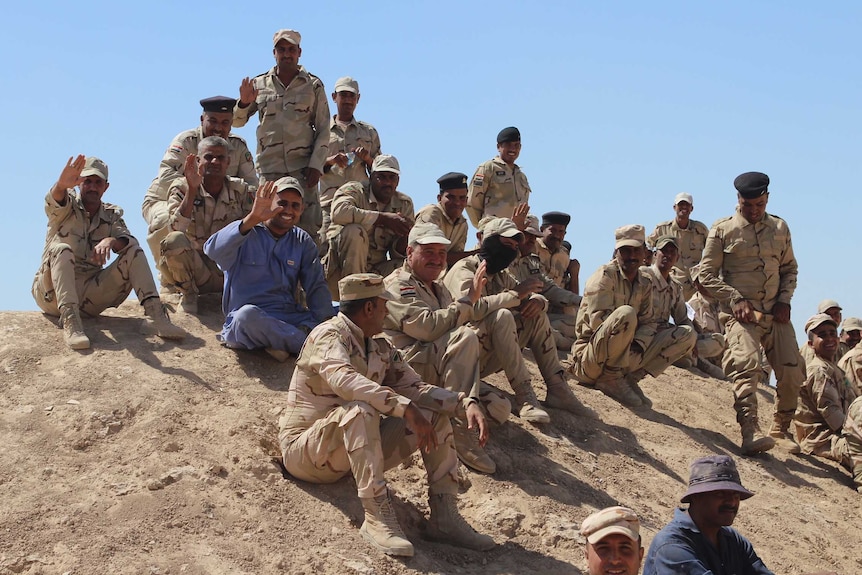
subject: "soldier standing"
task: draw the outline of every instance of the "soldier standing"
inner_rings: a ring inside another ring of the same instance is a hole
[[[515,163],[521,152],[521,135],[517,127],[509,127],[500,131],[497,137],[498,156],[485,162],[478,167],[471,181],[468,196],[467,212],[474,227],[480,228],[480,222],[487,216],[499,217],[512,219],[519,229],[523,229],[529,209],[530,188],[526,176]]]

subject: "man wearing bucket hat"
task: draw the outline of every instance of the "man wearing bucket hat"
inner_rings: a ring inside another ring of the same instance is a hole
[[[658,249],[656,243],[661,236],[673,236],[679,248],[680,257],[672,272],[673,277],[678,281],[683,288],[683,292],[686,299],[691,298],[696,291],[690,273],[691,267],[699,263],[701,258],[709,230],[705,224],[699,221],[690,219],[690,215],[694,210],[693,198],[691,194],[681,192],[675,196],[673,208],[676,214],[675,218],[658,224],[654,230],[647,239],[648,248]]]
[[[580,533],[586,539],[585,554],[588,568],[587,575],[638,575],[644,554],[639,529],[640,521],[634,511],[626,507],[614,506],[597,511],[586,518],[581,525]]]
[[[846,380],[844,372],[832,361],[838,344],[837,323],[829,315],[822,313],[813,316],[806,322],[805,329],[808,336],[808,344],[814,352],[814,357],[806,363],[807,377],[800,390],[798,407],[794,418],[796,437],[803,452],[835,460],[852,473],[857,490],[862,494],[862,397],[857,397],[856,391]]]
[[[514,219],[520,230],[528,211],[528,206],[531,190],[526,176],[515,162],[520,155],[521,147],[521,134],[517,127],[506,127],[497,134],[498,156],[479,165],[470,183],[466,209],[471,222],[478,229],[482,220],[486,217],[498,217]]]
[[[387,312],[386,304],[391,298],[379,274],[348,275],[339,282],[340,312],[311,331],[301,351],[290,383],[287,406],[279,422],[279,441],[286,470],[297,479],[314,483],[332,483],[352,473],[366,516],[359,533],[377,549],[389,555],[412,556],[415,548],[402,531],[395,513],[384,471],[401,463],[419,448],[427,474],[431,514],[425,536],[430,539],[478,550],[488,550],[496,545],[491,537],[476,533],[461,516],[457,506],[458,464],[450,418],[458,417],[479,430],[481,442],[487,438],[486,422],[476,399],[424,382],[381,332]]]

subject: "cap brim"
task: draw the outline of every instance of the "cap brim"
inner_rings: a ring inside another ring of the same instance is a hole
[[[722,481],[720,482],[713,482],[696,485],[690,487],[680,500],[681,503],[689,503],[691,496],[701,493],[706,493],[716,491],[732,491],[740,493],[740,500],[746,500],[755,494],[740,485],[731,481]]]
[[[643,243],[636,240],[621,240],[615,243],[615,248],[626,247],[639,247],[643,245]]]
[[[397,175],[400,175],[400,170],[394,169],[395,168],[383,167],[379,167],[381,168],[374,169],[373,172],[388,172],[393,173]]]
[[[666,241],[658,242],[656,244],[656,249],[660,249],[666,246],[667,245],[673,245],[679,249],[679,247],[677,243],[673,241],[669,240],[664,240]]]
[[[423,245],[429,245],[433,244],[446,245],[451,245],[451,241],[444,237],[436,236],[414,240],[416,244]]]
[[[107,181],[107,178],[104,173],[96,169],[89,168],[81,171],[80,177],[87,177],[92,175],[96,175],[102,179]]]
[[[360,93],[355,89],[351,87],[345,86],[340,86],[342,87],[337,87],[333,90],[337,93],[344,92],[350,92],[356,94]]]
[[[523,234],[520,230],[514,229],[516,230],[506,230],[502,232],[497,234],[498,235],[503,237],[512,238],[513,238]]]
[[[600,529],[587,537],[589,543],[594,545],[609,535],[616,534],[624,535],[632,541],[637,542],[639,538],[632,532],[634,531],[618,525],[612,525],[601,529]]]

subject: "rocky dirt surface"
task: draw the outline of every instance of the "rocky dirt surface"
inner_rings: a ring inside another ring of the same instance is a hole
[[[0,526],[0,573],[51,574],[407,574],[555,574],[584,572],[583,545],[577,533],[581,520],[597,508],[617,504],[633,507],[642,518],[645,546],[668,520],[685,488],[690,460],[707,453],[737,453],[738,430],[731,407],[731,384],[675,368],[642,385],[655,404],[652,411],[631,412],[593,390],[577,386],[575,393],[598,412],[602,421],[580,420],[564,412],[552,411],[552,423],[538,428],[514,418],[494,431],[488,449],[499,468],[493,477],[462,469],[461,511],[475,527],[493,536],[499,546],[486,554],[423,541],[422,532],[428,514],[424,474],[419,457],[387,474],[397,495],[396,510],[417,551],[408,561],[380,555],[358,535],[363,513],[351,478],[320,487],[287,478],[278,464],[277,417],[285,404],[292,364],[280,364],[261,351],[239,353],[220,347],[214,336],[223,321],[216,301],[203,301],[201,316],[173,316],[192,336],[180,344],[140,334],[142,312],[134,300],[84,324],[94,347],[79,353],[65,348],[61,332],[49,318],[34,312],[0,312]],[[738,459],[743,483],[758,494],[742,504],[735,526],[751,539],[758,553],[776,573],[795,574],[826,569],[849,575],[862,574],[862,497],[852,489],[849,474],[831,462],[774,451],[761,457]],[[760,395],[763,426],[771,413],[772,392],[764,388]],[[488,381],[509,392],[504,380],[497,375]]]

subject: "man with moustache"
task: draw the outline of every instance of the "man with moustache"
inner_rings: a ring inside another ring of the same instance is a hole
[[[252,209],[242,220],[234,221],[212,235],[204,244],[204,253],[224,271],[223,311],[226,317],[219,339],[228,347],[234,349],[264,349],[278,360],[285,361],[292,355],[298,354],[310,330],[333,315],[331,296],[325,281],[316,245],[307,233],[296,226],[303,209],[303,186],[294,178],[287,176],[273,182],[267,182],[257,191]],[[302,287],[308,308],[297,303],[295,297],[298,285]]]
[[[758,172],[746,172],[733,180],[737,192],[738,206],[735,215],[717,221],[710,230],[697,276],[704,289],[720,303],[722,321],[725,325],[728,349],[723,358],[724,371],[734,385],[734,406],[742,435],[741,451],[744,456],[771,450],[779,439],[785,449],[793,450],[795,445],[789,428],[797,403],[800,385],[805,378],[803,361],[799,353],[791,320],[791,300],[797,284],[798,266],[794,255],[789,228],[784,220],[766,212],[769,180],[768,175]],[[761,344],[777,378],[775,409],[772,426],[767,437],[759,430],[757,386],[763,374],[759,351]]]
[[[276,65],[270,70],[253,78],[244,78],[239,89],[240,97],[233,111],[233,126],[242,128],[253,114],[258,113],[259,123],[257,130],[257,162],[261,183],[290,175],[300,181],[304,188],[304,210],[298,225],[316,239],[322,222],[318,185],[329,150],[329,137],[330,115],[326,92],[322,81],[298,64],[302,53],[300,32],[283,28],[275,33],[273,39],[273,54]]]
[[[571,219],[571,215],[558,211],[552,211],[542,215],[541,231],[543,235],[536,241],[536,252],[542,264],[544,272],[553,280],[555,284],[576,294],[579,294],[579,278],[580,264],[578,260],[570,257],[570,248],[564,248],[564,243],[568,225]]]
[[[644,555],[644,550],[639,532],[639,518],[632,509],[620,506],[614,506],[597,511],[586,518],[581,525],[580,534],[586,539],[585,554],[589,575],[638,575]]]
[[[328,249],[323,259],[327,280],[333,294],[341,277],[357,273],[373,272],[385,276],[402,265],[406,254],[407,237],[414,221],[414,208],[411,198],[397,190],[400,172],[398,161],[394,156],[382,154],[374,158],[369,184],[364,185],[358,182],[349,182],[338,189],[332,203],[332,224],[327,232]]]
[[[676,195],[673,207],[676,214],[675,218],[658,224],[647,240],[648,247],[656,249],[657,238],[668,235],[674,237],[679,248],[680,257],[672,273],[673,277],[678,281],[683,288],[684,297],[689,300],[696,292],[691,276],[690,268],[700,262],[703,250],[709,230],[706,225],[699,221],[690,219],[691,212],[695,210],[692,195],[684,192]]]
[[[473,225],[478,229],[482,220],[487,217],[499,217],[513,219],[519,229],[523,229],[525,218],[529,210],[529,198],[531,191],[526,176],[515,162],[520,155],[521,147],[521,134],[517,127],[507,127],[499,132],[497,138],[498,156],[481,164],[477,169],[471,181],[467,201],[467,213]]]
[[[203,109],[200,126],[180,133],[171,142],[161,161],[158,175],[152,182],[145,196],[142,206],[142,214],[148,225],[147,242],[154,257],[158,259],[160,251],[159,244],[164,237],[170,231],[168,227],[168,199],[169,191],[174,181],[183,176],[186,158],[192,154],[197,155],[200,141],[207,137],[216,136],[223,138],[228,141],[230,162],[227,171],[228,176],[240,178],[251,186],[256,187],[258,180],[252,156],[244,139],[230,132],[233,119],[233,109],[236,103],[235,99],[222,96],[216,96],[199,101]]]
[[[211,235],[231,222],[241,219],[250,211],[254,196],[251,186],[242,180],[226,175],[230,160],[228,142],[222,138],[213,136],[200,141],[198,155],[188,155],[184,168],[184,176],[174,181],[169,192],[169,232],[160,243],[160,258],[158,264],[163,282],[183,294],[179,308],[186,313],[194,314],[198,313],[198,293],[220,293],[223,288],[223,273],[203,251],[204,244]]]
[[[522,235],[513,221],[507,218],[486,218],[479,233],[480,249],[478,254],[461,259],[447,273],[443,281],[453,298],[463,298],[471,291],[478,270],[483,263],[486,267],[487,281],[474,308],[483,319],[469,323],[477,333],[482,349],[480,357],[482,377],[503,370],[515,394],[514,410],[523,420],[535,423],[548,423],[551,417],[540,406],[533,387],[532,380],[520,350],[524,347],[530,348],[547,387],[546,406],[563,409],[582,416],[594,415],[577,400],[565,379],[564,372],[559,362],[546,312],[547,300],[537,293],[542,289],[542,282],[537,277],[518,282],[507,268],[517,256],[519,241]]]
[[[460,259],[475,254],[477,250],[465,251],[468,229],[468,225],[463,215],[467,200],[467,175],[457,172],[450,172],[437,179],[439,190],[436,204],[430,204],[422,208],[416,215],[416,223],[432,223],[441,229],[445,237],[450,241],[447,254],[447,266],[451,267]]]

